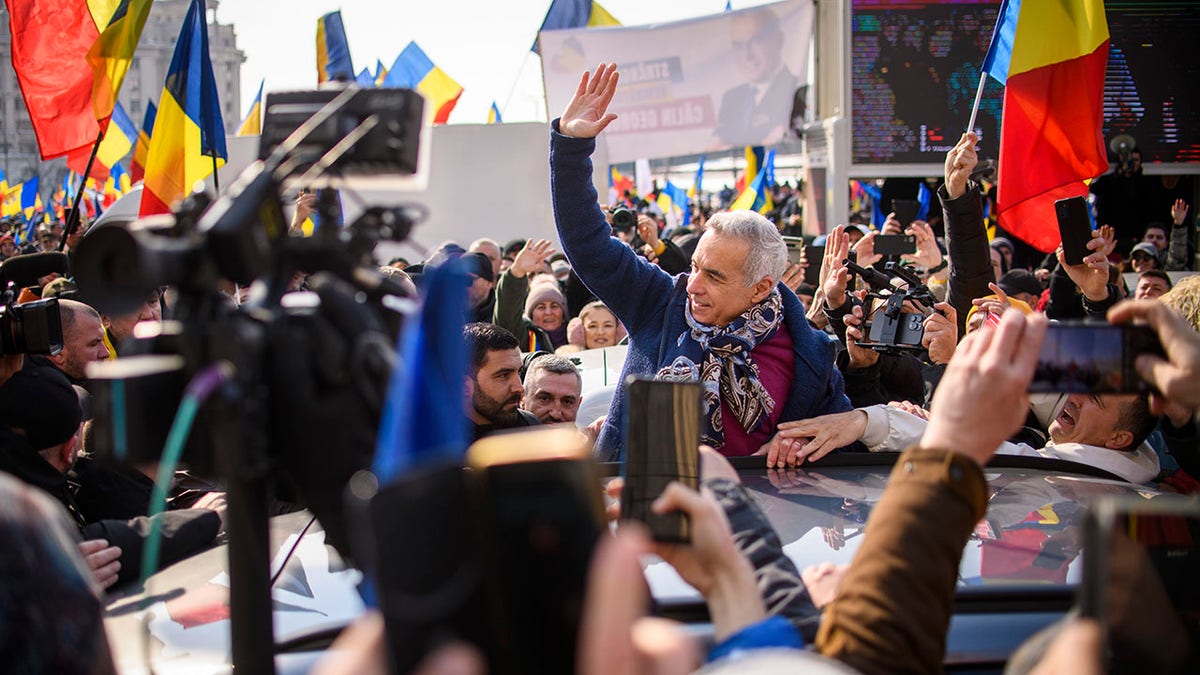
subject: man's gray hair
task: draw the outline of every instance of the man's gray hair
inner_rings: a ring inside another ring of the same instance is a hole
[[[745,286],[750,287],[766,276],[776,283],[780,281],[788,266],[788,254],[786,245],[777,228],[761,214],[746,210],[721,212],[713,215],[707,222],[705,236],[712,234],[738,239],[747,243],[749,248],[743,268],[745,279]]]
[[[574,374],[582,387],[582,379],[581,374],[575,364],[567,358],[554,354],[548,354],[534,359],[526,370],[523,386],[528,390],[532,383],[535,372],[543,370],[554,374]]]

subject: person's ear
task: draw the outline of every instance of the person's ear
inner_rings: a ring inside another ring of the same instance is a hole
[[[755,303],[760,302],[766,298],[774,287],[776,283],[769,277],[764,277],[752,286],[753,292],[752,299]]]
[[[1135,449],[1130,447],[1134,438],[1132,432],[1125,430],[1115,430],[1107,441],[1104,446],[1109,449],[1118,450]]]

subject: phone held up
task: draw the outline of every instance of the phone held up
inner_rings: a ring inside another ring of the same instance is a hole
[[[1065,262],[1070,265],[1078,265],[1083,263],[1083,259],[1091,252],[1086,246],[1091,239],[1094,226],[1089,206],[1085,197],[1072,197],[1056,201],[1055,208],[1062,244]]]
[[[1079,615],[1098,621],[1104,634],[1101,657],[1106,673],[1200,673],[1200,558],[1200,504],[1170,494],[1149,500],[1139,497],[1102,497],[1091,504],[1085,524],[1082,581],[1078,593]]]
[[[1029,391],[1041,393],[1148,393],[1151,387],[1138,374],[1135,366],[1137,357],[1143,354],[1165,355],[1155,332],[1147,326],[1123,325],[1073,321],[1062,321],[1048,326]]]
[[[621,498],[621,517],[645,523],[656,541],[674,543],[688,543],[691,538],[690,522],[683,513],[655,514],[650,506],[671,482],[678,481],[693,489],[699,489],[699,447],[702,416],[701,397],[704,388],[699,382],[669,382],[630,377],[627,381],[629,407],[625,441],[624,487]]]

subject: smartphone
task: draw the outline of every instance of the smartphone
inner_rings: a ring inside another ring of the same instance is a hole
[[[599,478],[588,445],[576,431],[561,429],[545,429],[528,432],[490,436],[475,443],[467,452],[468,477],[487,606],[485,610],[489,629],[489,671],[495,673],[574,672],[577,639],[585,597],[589,563],[602,530],[603,510]]]
[[[874,253],[885,256],[898,256],[902,254],[912,254],[916,253],[916,240],[915,235],[891,235],[877,234],[874,240]]]
[[[802,237],[796,237],[784,236],[782,238],[787,248],[789,264],[799,264],[801,255],[804,249],[805,244]]]
[[[1073,197],[1055,201],[1055,209],[1066,263],[1072,265],[1082,264],[1084,258],[1092,252],[1087,249],[1087,244],[1091,240],[1094,227],[1089,206],[1085,197]]]
[[[1150,327],[1135,325],[1115,325],[1077,321],[1064,321],[1049,324],[1042,346],[1034,376],[1028,391],[1042,393],[1148,393],[1151,387],[1136,373],[1135,362],[1140,354],[1165,355],[1156,333]]]
[[[625,436],[624,486],[621,501],[621,517],[646,523],[654,539],[661,542],[690,543],[690,523],[683,513],[654,514],[650,507],[671,481],[678,481],[693,489],[699,489],[699,450],[703,386],[698,382],[669,382],[631,377],[626,381],[628,403]]]
[[[1104,633],[1101,656],[1108,672],[1200,673],[1200,647],[1194,638],[1200,634],[1200,523],[1200,503],[1170,496],[1156,498],[1102,497],[1092,503],[1085,521],[1083,567],[1078,603],[1081,616],[1097,620]]]
[[[894,199],[892,203],[893,211],[902,229],[907,229],[916,218],[920,208],[920,202],[916,200],[900,199]]]
[[[809,264],[805,271],[804,282],[805,283],[816,288],[820,283],[820,272],[822,263],[826,249],[825,245],[819,246],[809,245],[806,250],[806,257]]]

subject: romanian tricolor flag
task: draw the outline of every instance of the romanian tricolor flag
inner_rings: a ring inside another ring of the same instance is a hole
[[[1060,242],[1054,206],[1055,200],[1088,194],[1084,181],[1103,174],[1109,168],[1102,135],[1104,81],[1109,47],[1109,34],[1102,0],[1004,0],[984,66],[985,72],[1006,85],[1000,143],[997,203],[1000,226],[1046,253],[1054,250]]]
[[[415,42],[410,42],[396,59],[384,80],[384,86],[402,88],[415,89],[426,98],[434,111],[434,124],[445,123],[463,91],[462,87],[434,64]]]
[[[745,172],[737,178],[735,185],[735,189],[740,193],[744,191],[746,187],[752,184],[764,162],[764,150],[763,146],[746,146],[744,153],[746,164]]]
[[[192,0],[176,45],[160,99],[145,170],[140,215],[168,213],[172,203],[186,196],[197,182],[207,178],[226,158],[225,132],[209,52],[207,28],[201,0]]]
[[[501,113],[495,101],[493,101],[489,110],[487,122],[489,124],[498,124],[503,122]]]
[[[774,175],[774,167],[775,149],[768,150],[760,172],[758,171],[749,186],[741,192],[731,205],[729,210],[751,210],[766,214],[774,208],[771,191]]]
[[[262,123],[262,94],[265,81],[260,81],[260,86],[257,94],[241,124],[236,134],[238,136],[250,136],[261,135]]]
[[[34,211],[42,205],[39,194],[39,177],[35,176],[29,180],[24,182],[20,187],[19,202],[20,200],[20,209],[27,220],[33,217]]]
[[[592,0],[553,0],[538,31],[539,35],[542,31],[588,27],[617,26],[622,25],[611,14],[596,2]],[[530,51],[539,53],[538,41],[536,37]]]
[[[318,18],[316,38],[318,85],[332,80],[353,81],[355,76],[346,35],[340,11],[335,11]]]
[[[148,101],[143,123],[138,135],[131,161],[130,170],[132,181],[136,183],[143,180],[148,151],[155,118],[157,114],[157,106],[152,102]]]
[[[106,184],[106,192],[108,192],[108,186],[111,185],[117,196],[122,195],[130,190],[132,186],[132,181],[129,173],[125,170],[124,165],[120,162],[116,162],[111,169],[109,180]]]
[[[694,178],[692,187],[688,189],[687,194],[689,198],[694,198],[701,193],[704,170],[705,156],[701,156],[696,173]]]
[[[377,62],[374,75],[375,85],[377,87],[382,87],[388,72],[387,68],[383,65],[382,61],[377,59]]]
[[[14,216],[21,213],[22,196],[24,184],[18,184],[8,188],[4,193],[2,206],[0,206],[0,213],[5,217]]]
[[[109,177],[110,169],[131,152],[138,138],[138,129],[118,102],[112,111],[110,123],[96,154],[95,160],[92,164],[90,175],[100,181],[104,181]],[[73,153],[68,156],[67,164],[76,173],[82,175],[87,167],[87,154]]]
[[[55,158],[86,148],[85,159],[106,126],[150,8],[152,0],[10,0],[7,4],[12,40],[12,62],[39,145],[39,151],[43,159]]]
[[[670,180],[666,180],[664,186],[660,190],[656,201],[663,213],[676,219],[679,224],[686,225],[690,222],[690,201],[686,191],[670,182]]]
[[[622,199],[627,192],[634,189],[634,183],[633,179],[620,173],[615,167],[610,167],[610,186],[615,192],[618,201]]]

